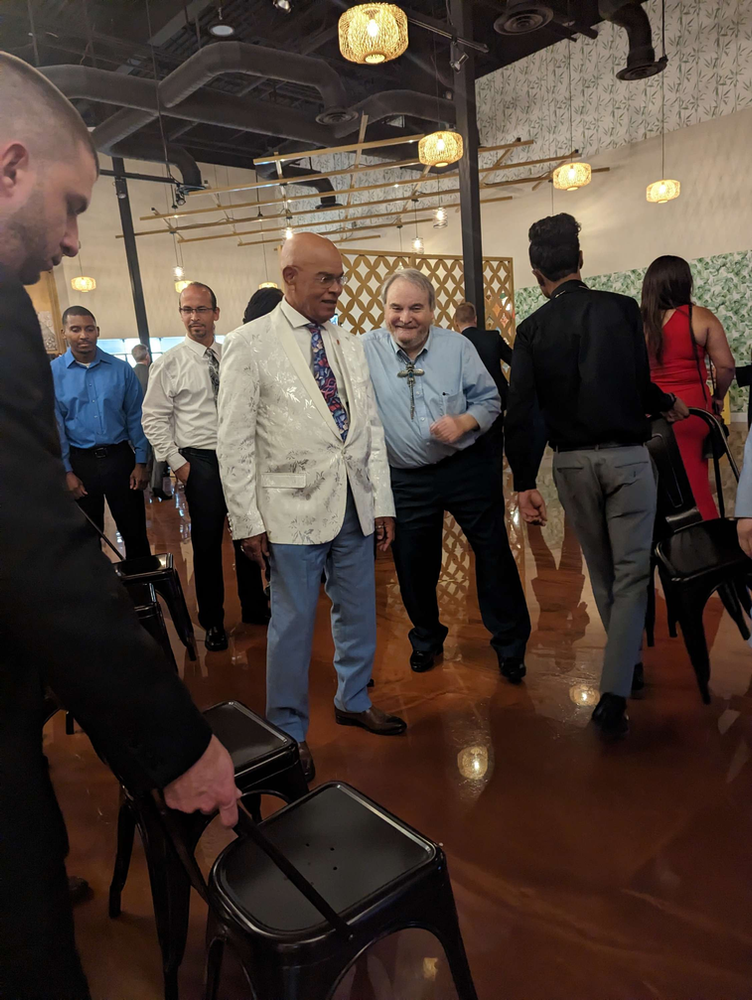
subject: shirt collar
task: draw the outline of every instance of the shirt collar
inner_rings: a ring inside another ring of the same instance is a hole
[[[565,294],[578,289],[588,289],[588,287],[584,281],[577,279],[570,279],[557,287],[549,298],[553,299],[557,297],[561,294]]]
[[[199,343],[187,336],[186,336],[183,343],[197,355],[203,358],[207,349],[204,345]],[[221,346],[215,338],[210,348],[214,351],[218,358],[221,356]]]
[[[87,366],[90,368],[101,362],[103,363],[110,364],[111,360],[110,356],[105,352],[101,348],[97,347],[95,356],[92,362]],[[71,348],[69,347],[64,356],[66,368],[70,368],[74,365],[78,365],[81,367],[87,367],[75,359]]]

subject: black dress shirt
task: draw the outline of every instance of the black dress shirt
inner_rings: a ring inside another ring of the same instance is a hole
[[[511,365],[512,357],[512,349],[497,330],[482,330],[477,327],[468,327],[461,332],[475,347],[484,365],[491,375],[498,389],[501,399],[502,411],[506,408],[508,393],[508,385],[507,380],[501,368],[502,362]]]
[[[543,449],[535,445],[536,405],[540,409],[552,447],[585,447],[612,442],[633,445],[649,438],[649,415],[671,409],[674,398],[652,383],[639,306],[634,299],[620,294],[589,289],[582,281],[571,280],[558,287],[549,301],[519,325],[514,347],[512,373],[506,420],[507,454],[518,490],[534,489]]]

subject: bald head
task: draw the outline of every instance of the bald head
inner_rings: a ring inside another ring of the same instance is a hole
[[[312,322],[321,323],[328,321],[334,316],[344,283],[341,254],[331,241],[317,234],[303,232],[293,236],[284,243],[281,250],[280,264],[285,288],[285,298],[296,310]]]
[[[41,73],[17,58],[0,51],[0,262],[27,284],[34,283],[42,270],[51,270],[65,255],[74,256],[78,250],[78,215],[87,208],[98,171],[97,157],[88,129],[72,105]]]

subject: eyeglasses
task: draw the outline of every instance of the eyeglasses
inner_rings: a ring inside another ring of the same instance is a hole
[[[321,274],[317,274],[315,280],[323,286],[327,287],[336,284],[344,288],[347,284],[350,276],[343,274],[337,275],[326,273]]]
[[[181,306],[179,309],[180,313],[186,317],[195,313],[197,316],[204,316],[209,313],[213,313],[215,310],[210,307],[200,307],[194,308]]]

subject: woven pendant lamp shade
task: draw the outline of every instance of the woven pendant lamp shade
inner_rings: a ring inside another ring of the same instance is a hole
[[[404,53],[408,46],[408,24],[406,15],[397,5],[386,3],[374,3],[354,6],[347,10],[339,19],[339,45],[342,56],[348,60],[360,64],[377,64],[395,59]]]
[[[71,279],[71,287],[76,291],[84,293],[93,291],[97,287],[95,278],[81,275]]]
[[[590,183],[592,175],[591,165],[583,162],[573,162],[562,165],[554,171],[553,178],[554,188],[561,190],[573,191],[585,186]]]
[[[459,133],[450,131],[439,131],[428,135],[419,141],[419,161],[426,166],[444,167],[461,159],[464,152],[463,139]]]
[[[662,204],[679,197],[681,190],[681,186],[679,180],[669,179],[663,179],[648,185],[646,192],[646,200],[650,203]]]

